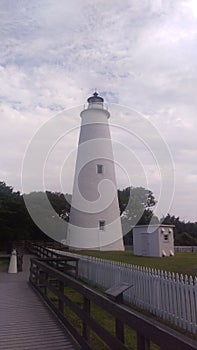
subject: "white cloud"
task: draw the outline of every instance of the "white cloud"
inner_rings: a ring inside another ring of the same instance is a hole
[[[197,143],[195,134],[196,126],[197,89],[196,58],[196,41],[197,27],[194,1],[146,0],[141,1],[135,0],[130,1],[110,0],[85,1],[75,0],[71,2],[46,0],[30,2],[26,0],[14,2],[1,1],[0,8],[0,48],[1,142],[1,178],[18,189],[20,188],[20,169],[24,151],[29,141],[39,126],[57,112],[83,103],[95,87],[99,90],[109,102],[122,104],[138,110],[146,114],[149,121],[156,125],[171,150],[175,165],[176,184],[175,201],[172,209],[175,214],[180,214],[189,219],[196,220],[196,212],[192,209],[196,196],[194,184],[197,172],[195,162]],[[157,174],[150,162],[147,172],[152,174],[152,188],[157,194]],[[76,145],[76,138],[69,141],[68,150]],[[52,176],[49,184],[53,186]],[[181,205],[183,197],[185,205]],[[136,147],[136,153],[140,149]]]

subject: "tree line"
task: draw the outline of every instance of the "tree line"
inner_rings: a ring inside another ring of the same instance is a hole
[[[0,182],[0,250],[7,246],[9,242],[19,240],[50,240],[36,225],[31,218],[26,208],[24,197],[32,200],[38,211],[41,210],[41,199],[43,195],[43,192],[30,192],[32,193],[22,195],[19,191],[15,192],[11,186],[7,186],[5,182]],[[124,240],[125,244],[132,244],[132,228],[135,224],[142,225],[149,224],[150,220],[155,223],[159,222],[159,219],[154,215],[153,208],[156,202],[153,192],[142,187],[128,187],[118,191],[118,198],[122,224],[124,236]],[[175,225],[175,245],[197,245],[197,222],[186,222],[181,220],[173,215],[168,214],[160,220],[163,224],[171,224]],[[68,221],[69,219],[71,195],[57,192],[45,191],[47,197],[55,211],[62,219]]]

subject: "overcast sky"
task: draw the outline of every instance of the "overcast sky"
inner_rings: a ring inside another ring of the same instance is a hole
[[[21,191],[21,170],[23,157],[28,144],[38,129],[58,112],[83,104],[96,88],[109,104],[114,103],[140,112],[152,125],[156,127],[169,148],[173,159],[175,180],[174,200],[168,212],[187,220],[197,221],[197,161],[197,114],[197,0],[127,0],[75,0],[71,2],[64,0],[33,0],[0,0],[0,97],[0,116],[1,120],[0,135],[1,148],[0,159],[0,180]],[[150,159],[145,170],[149,175],[149,187],[157,197],[159,193],[157,177]],[[76,149],[78,133],[77,129],[64,145],[64,154]],[[50,175],[50,190],[60,190],[55,179],[55,161],[52,162],[54,166],[48,169]],[[118,179],[118,186],[128,186],[127,181],[121,171],[117,171]],[[133,141],[133,150],[139,158],[140,148]],[[112,135],[124,138],[120,131],[113,130]],[[75,115],[75,126],[80,124],[79,115]],[[132,122],[127,117],[128,127],[132,130]],[[38,189],[36,182],[29,190]],[[111,115],[111,124],[118,118]]]

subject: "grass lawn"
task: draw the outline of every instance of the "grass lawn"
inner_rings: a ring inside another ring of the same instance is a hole
[[[125,263],[141,266],[159,269],[161,270],[173,272],[181,274],[186,274],[194,276],[197,276],[197,252],[193,253],[175,253],[175,257],[165,257],[161,258],[153,257],[142,257],[134,256],[131,251],[126,251],[122,252],[116,251],[103,252],[97,251],[75,251],[75,253],[85,255],[92,256],[100,258],[109,260],[118,261]]]

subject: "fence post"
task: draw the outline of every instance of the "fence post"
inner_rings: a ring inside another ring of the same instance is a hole
[[[116,318],[115,323],[116,331],[116,335],[119,340],[124,344],[124,326],[123,322]],[[122,293],[118,295],[115,299],[116,302],[119,303],[123,303],[123,291]]]
[[[89,328],[84,320],[83,322],[82,335],[88,342],[89,338],[90,332]],[[89,316],[90,314],[90,300],[88,299],[84,296],[83,309],[85,313]]]
[[[59,310],[63,315],[64,313],[64,302],[63,300],[59,298],[58,302],[58,306]],[[64,282],[60,281],[59,282],[59,290],[64,296]]]
[[[105,292],[109,298],[110,298],[117,303],[122,304],[123,302],[123,293],[132,286],[126,283],[121,283],[123,284],[116,285],[112,287],[105,291]],[[124,345],[124,322],[123,322],[117,318],[115,320],[116,336]]]
[[[35,272],[35,284],[38,288],[39,284],[39,269],[38,265],[36,265]]]
[[[116,335],[119,340],[124,344],[124,324],[118,319],[115,320],[116,324]]]
[[[75,273],[75,277],[77,280],[79,273],[79,260],[76,260],[76,266]]]
[[[45,272],[43,284],[44,284],[44,295],[47,296],[47,288],[48,278],[48,274],[49,273]]]
[[[137,350],[150,350],[150,340],[141,335],[142,334],[137,333]]]

